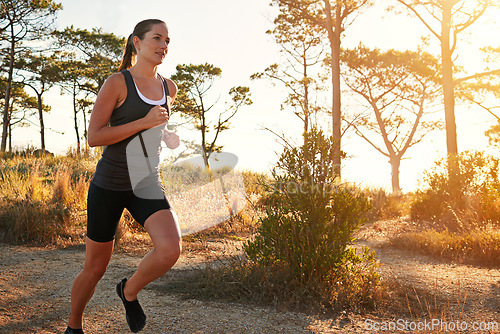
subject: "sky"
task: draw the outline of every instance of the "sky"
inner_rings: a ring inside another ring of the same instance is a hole
[[[286,97],[286,90],[266,80],[250,80],[251,75],[261,71],[279,60],[279,48],[265,32],[273,27],[272,22],[276,14],[276,9],[269,6],[269,0],[216,0],[210,1],[192,0],[176,1],[88,0],[84,1],[62,0],[63,10],[59,12],[56,24],[59,30],[71,25],[78,28],[91,29],[95,27],[126,37],[131,33],[136,23],[146,18],[160,18],[168,24],[171,41],[168,54],[163,64],[159,66],[159,73],[167,77],[175,73],[175,65],[210,63],[222,69],[222,77],[213,87],[212,102],[220,99],[217,105],[222,108],[229,89],[234,86],[245,85],[250,87],[253,104],[242,109],[233,120],[231,129],[221,134],[218,144],[224,145],[224,151],[236,154],[239,159],[237,168],[269,173],[283,145],[275,135],[262,128],[266,127],[293,138],[299,143],[298,138],[302,124],[290,111],[279,110]],[[420,36],[426,32],[420,23],[403,15],[386,14],[378,1],[379,6],[368,10],[357,18],[353,25],[347,29],[343,42],[343,47],[355,47],[361,42],[367,46],[385,49],[415,50],[420,42]],[[349,131],[343,138],[343,149],[349,156],[343,166],[343,176],[345,180],[365,185],[390,189],[390,166],[387,159]],[[62,154],[76,142],[73,127],[71,100],[69,96],[61,96],[55,87],[44,102],[52,106],[52,110],[45,118],[46,126],[64,134],[47,131],[46,146],[49,151]],[[446,153],[445,134],[441,131],[430,136],[424,142],[408,152],[401,166],[401,186],[404,191],[411,191],[417,188],[425,170],[432,166],[434,161]],[[459,107],[456,112],[459,137],[459,150],[487,148],[487,141],[484,132],[495,119],[482,111]],[[14,134],[15,138],[23,138],[14,143],[20,146],[30,144],[39,148],[39,135],[32,129],[18,129]],[[491,43],[495,31],[479,28],[472,32],[478,36],[471,39],[476,43]],[[476,45],[464,45],[460,55],[473,60],[478,55],[467,50],[476,50]],[[343,97],[345,112],[357,108],[355,101]],[[181,140],[198,134],[180,132]]]

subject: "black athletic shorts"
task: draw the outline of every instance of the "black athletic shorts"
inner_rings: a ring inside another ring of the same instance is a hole
[[[91,182],[88,192],[87,203],[87,236],[92,240],[98,242],[106,242],[114,240],[116,230],[124,208],[128,210],[136,221],[143,226],[148,217],[157,211],[171,208],[166,198],[160,199],[143,199],[135,196],[132,190],[128,191],[118,191],[105,189],[98,186]]]

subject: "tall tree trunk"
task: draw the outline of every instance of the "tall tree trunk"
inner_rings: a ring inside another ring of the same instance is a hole
[[[86,112],[87,111],[83,110],[83,119],[84,123],[83,121],[84,127],[84,135],[85,143],[87,146],[88,142],[88,138],[87,127]]]
[[[443,13],[441,29],[441,39],[442,67],[443,77],[442,82],[444,99],[445,119],[446,136],[448,159],[448,177],[450,185],[452,199],[456,203],[460,203],[460,199],[462,195],[459,190],[459,167],[456,157],[458,153],[457,137],[455,117],[455,100],[454,93],[453,70],[452,52],[450,44],[452,2],[444,2],[443,7]]]
[[[73,98],[74,118],[74,126],[76,134],[77,142],[77,155],[80,156],[81,149],[80,146],[80,141],[78,125],[77,113],[78,111],[76,101],[76,93],[77,95],[76,88],[76,82],[74,82],[73,93]]]
[[[332,80],[332,128],[333,126],[332,133],[334,141],[334,152],[333,161],[335,166],[334,170],[336,177],[341,178],[341,98],[340,75],[340,50],[341,42],[340,38],[341,30],[341,8],[340,4],[336,4],[336,15],[334,23],[331,12],[330,0],[324,0],[325,7],[324,8],[326,19],[326,26],[330,43],[331,51],[331,58],[330,60]]]
[[[202,140],[202,153],[205,167],[206,167],[209,172],[209,173],[211,176],[210,169],[208,160],[209,156],[209,152],[207,152],[206,143],[206,132],[205,134],[206,128],[206,120],[203,111],[202,118],[201,130]]]
[[[11,152],[12,152],[12,126],[9,121],[8,130],[8,144],[9,148],[8,151]]]
[[[399,156],[391,156],[390,158],[391,170],[391,175],[392,193],[395,195],[399,195],[401,194],[400,181],[399,177],[400,173],[399,169],[400,167],[401,160]]]
[[[305,50],[302,58],[303,60],[303,78],[304,100],[304,133],[307,133],[309,129],[309,117],[310,113],[309,106],[309,85],[307,69],[308,66],[307,63],[306,53]]]
[[[4,107],[3,114],[3,121],[2,138],[0,148],[1,153],[6,151],[8,128],[10,120],[9,113],[9,105],[11,93],[11,89],[13,77],[14,62],[15,52],[15,43],[13,26],[11,24],[11,43],[9,53],[9,66],[7,82],[6,86]]]
[[[443,76],[442,80],[444,99],[445,119],[447,148],[448,155],[455,155],[458,153],[457,138],[454,107],[455,108],[454,86],[453,77],[453,69],[452,52],[450,44],[451,19],[452,3],[448,2],[444,2],[443,7],[443,16],[441,24],[441,44],[442,68]]]
[[[40,128],[41,142],[41,147],[42,151],[45,151],[46,146],[45,145],[45,134],[44,130],[45,130],[44,126],[43,111],[42,94],[41,93],[37,93],[37,98],[39,117]]]

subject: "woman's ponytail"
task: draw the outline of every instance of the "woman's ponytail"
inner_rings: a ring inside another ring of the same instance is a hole
[[[133,40],[134,34],[131,34],[128,38],[125,46],[121,62],[118,70],[119,72],[129,68],[132,67],[132,60],[135,53],[135,48],[133,44]]]

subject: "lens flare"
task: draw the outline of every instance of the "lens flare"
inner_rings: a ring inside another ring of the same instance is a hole
[[[176,150],[171,150],[161,145],[163,127],[158,127],[138,133],[127,145],[127,160],[131,184],[135,195],[145,199],[162,199],[165,194],[178,217],[182,234],[186,235],[206,229],[221,223],[240,212],[246,204],[246,196],[243,178],[241,174],[235,170],[239,158],[234,154],[226,152],[215,152],[210,155],[207,167],[201,155],[196,156],[172,163],[168,156],[177,155]]]

